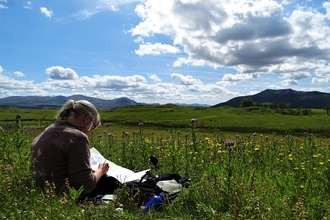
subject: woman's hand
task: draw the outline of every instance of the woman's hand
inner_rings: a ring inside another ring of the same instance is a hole
[[[103,175],[107,173],[109,169],[109,163],[100,163],[98,167],[98,171],[99,169],[100,171]]]
[[[98,182],[100,178],[108,172],[109,168],[109,163],[100,163],[98,167],[98,170],[93,173],[94,177],[95,175],[96,181],[97,182]]]

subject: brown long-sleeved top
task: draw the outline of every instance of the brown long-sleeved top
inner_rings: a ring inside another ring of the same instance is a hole
[[[96,179],[90,166],[90,152],[88,139],[86,134],[73,125],[65,121],[57,121],[48,127],[32,141],[32,157],[34,164],[33,169],[38,185],[43,186],[46,180],[50,182],[54,182],[57,190],[61,191],[65,185],[65,179],[67,178],[71,187],[78,189],[82,186],[84,187],[84,193],[88,193],[94,189],[97,183]]]

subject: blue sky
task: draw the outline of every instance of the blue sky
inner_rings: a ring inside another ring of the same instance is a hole
[[[258,93],[266,89],[284,89],[289,88],[300,91],[315,91],[330,92],[330,1],[317,1],[285,0],[281,1],[263,0],[259,1],[225,0],[113,0],[30,0],[0,0],[0,97],[37,95],[46,96],[81,94],[103,99],[126,97],[139,102],[164,104],[169,103],[195,103],[212,105],[229,100],[233,97]]]

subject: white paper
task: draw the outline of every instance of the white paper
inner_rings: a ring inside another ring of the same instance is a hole
[[[109,163],[110,168],[108,172],[107,171],[107,175],[116,178],[119,182],[123,183],[127,182],[140,180],[143,175],[145,175],[146,172],[150,170],[151,169],[144,170],[136,173],[126,168],[120,166],[104,158],[95,148],[91,148],[90,151],[90,163],[91,167],[95,172],[98,168],[99,163],[103,163],[105,162]]]

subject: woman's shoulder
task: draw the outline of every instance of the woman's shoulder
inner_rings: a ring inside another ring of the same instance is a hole
[[[80,130],[77,126],[70,123],[66,121],[61,120],[54,122],[54,129],[59,130],[57,131],[62,132],[70,136],[74,136],[79,137],[85,139],[87,139],[87,135]]]

